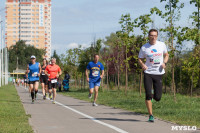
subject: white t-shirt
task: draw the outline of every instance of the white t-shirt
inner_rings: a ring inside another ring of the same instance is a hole
[[[146,60],[145,64],[148,68],[148,69],[144,71],[146,73],[156,75],[161,75],[165,73],[165,71],[162,67],[161,64],[162,66],[163,60],[163,55],[168,52],[167,51],[166,45],[162,42],[158,41],[156,41],[156,44],[152,45],[148,43],[147,43],[141,47],[138,58],[146,58]]]

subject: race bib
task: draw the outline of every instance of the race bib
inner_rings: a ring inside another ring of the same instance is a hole
[[[52,78],[51,83],[57,83],[57,79],[53,79]]]
[[[34,77],[38,76],[38,74],[39,73],[35,72],[31,75]]]
[[[41,75],[45,75],[45,73],[43,69]]]
[[[24,80],[27,81],[27,79]]]
[[[99,75],[99,71],[93,71],[92,74],[92,76],[97,77]]]

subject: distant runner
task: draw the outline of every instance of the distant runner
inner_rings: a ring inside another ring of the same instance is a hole
[[[41,68],[42,68],[40,76],[40,81],[42,88],[43,95],[43,99],[46,99],[46,95],[48,88],[48,77],[45,73],[46,65],[47,67],[48,63],[46,59],[44,57],[43,62],[43,64]]]
[[[27,71],[24,76],[24,85],[25,89],[27,89],[28,83]]]
[[[33,54],[31,57],[31,64],[30,62],[27,66],[27,72],[28,74],[30,70],[30,73],[29,80],[31,92],[32,102],[33,103],[35,102],[33,101],[37,98],[36,97],[38,91],[39,81],[39,77],[41,72],[41,68],[40,63],[36,62],[36,58]]]
[[[96,102],[98,95],[98,91],[100,84],[102,77],[103,79],[104,73],[104,67],[100,61],[99,63],[99,56],[100,55],[96,54],[94,56],[94,61],[89,62],[89,64],[88,64],[85,72],[87,81],[89,82],[89,89],[90,87],[89,94],[89,98],[92,98],[93,91],[95,91],[94,97],[93,106],[99,106],[96,103]],[[88,71],[90,71],[90,75],[88,77]],[[101,70],[102,72],[100,75]]]
[[[165,72],[166,64],[168,61],[169,55],[167,51],[166,45],[163,42],[157,41],[158,33],[159,32],[155,29],[151,29],[149,32],[149,42],[142,46],[139,53],[139,63],[140,65],[144,71],[144,84],[146,96],[146,100],[145,102],[148,110],[149,116],[149,120],[150,122],[154,122],[154,119],[152,111],[152,100],[155,99],[156,101],[160,101],[162,94],[162,77]],[[146,60],[145,64],[143,63],[143,59],[147,59]],[[152,85],[154,92],[152,96]],[[163,58],[164,55],[164,60]]]
[[[51,64],[49,66],[48,64],[45,70],[45,74],[48,75],[49,80],[48,80],[49,96],[51,100],[52,98],[52,96],[51,93],[53,89],[53,102],[51,103],[55,104],[56,92],[57,84],[58,80],[57,82],[59,76],[62,74],[60,67],[57,65],[56,64],[56,58],[52,58],[51,60]]]

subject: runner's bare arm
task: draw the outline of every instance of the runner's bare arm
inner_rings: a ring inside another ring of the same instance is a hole
[[[29,65],[27,65],[26,75],[27,73],[26,77],[28,77],[29,69]]]
[[[89,82],[88,71],[88,69],[86,69],[85,73],[87,81]]]
[[[61,69],[58,73],[57,78],[62,74],[62,73]]]
[[[140,58],[138,60],[139,64],[142,68],[143,70],[147,70],[149,68],[143,63],[144,59]]]
[[[168,52],[167,51],[164,55],[164,58],[162,66],[164,68],[166,68],[166,63],[168,62],[169,56]]]
[[[46,69],[45,71],[45,75],[51,76],[50,75],[50,73],[49,75]]]
[[[100,77],[101,77],[101,80],[103,78],[104,74],[104,70],[102,70],[102,73]]]
[[[42,68],[41,70],[41,66],[39,62],[39,72],[38,76],[40,76],[41,72]]]

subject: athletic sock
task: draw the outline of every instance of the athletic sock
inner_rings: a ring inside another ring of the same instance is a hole
[[[34,92],[31,92],[31,96],[33,100],[34,98]]]

